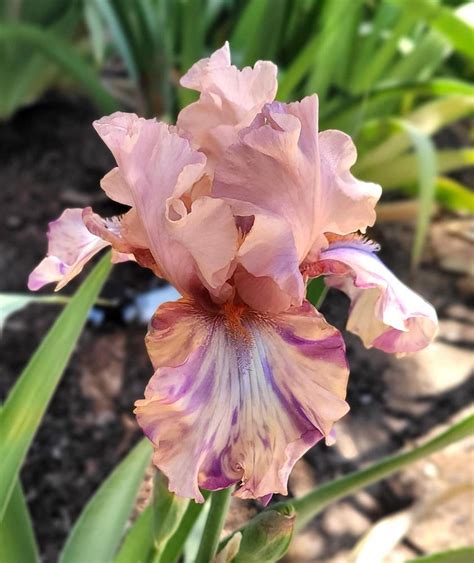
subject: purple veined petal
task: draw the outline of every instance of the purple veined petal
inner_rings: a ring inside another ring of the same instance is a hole
[[[307,450],[324,437],[331,439],[332,424],[347,412],[348,406],[344,400],[348,373],[343,338],[308,302],[285,313],[264,315],[248,309],[229,307],[214,313],[207,312],[186,299],[160,306],[152,321],[147,339],[148,350],[156,371],[146,389],[144,400],[137,401],[135,411],[140,425],[155,447],[154,462],[169,478],[170,489],[179,495],[203,502],[199,487],[215,490],[239,483],[235,495],[242,498],[259,498],[268,500],[272,493],[287,494],[287,480],[293,465]]]
[[[82,220],[83,209],[66,209],[58,219],[49,224],[48,237],[48,250],[47,257],[42,260],[29,276],[28,288],[34,292],[49,283],[58,282],[55,289],[59,290],[80,273],[87,262],[101,250],[110,244],[88,231]]]
[[[319,261],[311,266],[311,275],[326,275],[326,283],[331,287],[337,288],[347,294],[351,300],[351,308],[347,325],[347,329],[359,336],[367,347],[374,347],[389,353],[401,354],[415,352],[424,348],[433,340],[437,332],[438,322],[436,313],[433,307],[419,295],[402,283],[380,260],[374,252],[379,248],[372,243],[352,237],[345,241],[341,239],[330,244],[329,248],[321,252]]]

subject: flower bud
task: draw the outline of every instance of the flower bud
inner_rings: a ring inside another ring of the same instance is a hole
[[[279,560],[286,552],[289,546],[293,533],[295,518],[295,512],[292,506],[282,506],[274,509],[266,510],[261,513],[251,520],[242,531],[242,539],[240,543],[240,549],[234,560],[235,563],[261,563],[275,561]]]

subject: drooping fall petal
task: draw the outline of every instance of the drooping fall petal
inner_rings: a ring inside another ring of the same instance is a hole
[[[181,86],[200,91],[200,99],[181,110],[177,121],[178,129],[190,137],[193,145],[203,151],[209,157],[209,164],[215,163],[225,149],[237,140],[237,134],[240,129],[247,127],[261,110],[264,104],[273,100],[277,90],[277,68],[273,63],[266,61],[258,61],[253,68],[247,67],[241,70],[231,64],[229,46],[227,41],[224,46],[209,57],[198,62],[181,78]]]
[[[249,204],[254,204],[257,214],[259,209],[283,218],[291,228],[294,237],[298,258],[301,263],[310,252],[318,251],[328,244],[323,234],[328,231],[340,234],[347,234],[359,229],[363,230],[375,221],[374,206],[380,195],[380,186],[358,181],[348,172],[356,157],[355,147],[349,137],[340,132],[332,131],[317,133],[318,109],[316,96],[310,96],[299,102],[287,104],[277,103],[268,104],[250,126],[239,133],[239,141],[228,149],[216,168],[213,196],[230,199],[236,212],[242,214],[241,204],[248,210]]]
[[[348,372],[341,335],[308,303],[282,314],[264,315],[242,308],[228,307],[211,314],[186,299],[160,307],[153,318],[147,341],[148,350],[156,371],[145,392],[145,399],[136,403],[136,413],[139,424],[155,446],[154,462],[169,478],[171,490],[182,496],[203,500],[199,487],[214,490],[240,483],[235,495],[243,498],[261,498],[276,492],[286,494],[288,474],[299,457],[324,436],[328,436],[334,422],[345,414],[348,408],[344,400]]]
[[[49,223],[48,238],[48,250],[47,255],[33,271],[29,276],[28,288],[34,291],[51,282],[57,282],[55,290],[59,290],[81,272],[85,264],[98,252],[109,245],[109,243],[91,233],[85,226],[82,219],[83,209],[75,209],[66,209],[57,220]]]
[[[355,238],[334,242],[321,253],[319,261],[313,264],[311,275],[324,274],[327,285],[339,289],[349,296],[352,303],[347,326],[348,330],[358,334],[366,346],[378,348],[389,353],[404,353],[415,352],[427,346],[436,335],[438,322],[434,308],[420,296],[405,285],[387,268],[375,254],[377,247],[372,243]]]

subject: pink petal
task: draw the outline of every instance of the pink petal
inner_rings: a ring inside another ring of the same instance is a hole
[[[321,253],[320,260],[313,266],[312,275],[325,274],[327,284],[344,292],[351,298],[352,303],[347,328],[360,336],[366,346],[378,348],[389,353],[402,353],[415,352],[427,346],[436,335],[438,323],[436,313],[433,307],[421,297],[402,283],[380,260],[373,252],[378,249],[372,244],[353,240],[332,243],[329,248]]]
[[[214,163],[228,146],[237,140],[237,132],[251,123],[264,104],[273,100],[277,89],[276,75],[278,69],[273,63],[258,61],[253,68],[247,67],[241,70],[230,64],[230,54],[228,42],[222,48],[212,54],[210,58],[199,61],[181,78],[181,85],[199,91],[201,95],[198,101],[186,107],[180,112],[177,122],[179,130],[190,137],[194,146],[205,152],[209,159],[210,163]]]
[[[278,218],[267,215],[260,214],[255,216],[253,224],[239,249],[237,257],[240,265],[234,276],[237,291],[244,302],[254,309],[266,312],[274,312],[285,311],[291,306],[301,306],[305,292],[305,285],[299,270],[299,264],[294,241],[291,231],[285,222]]]
[[[216,168],[213,195],[235,201],[244,202],[284,219],[291,228],[294,237],[298,258],[301,263],[309,254],[328,245],[323,233],[330,231],[344,235],[372,224],[375,219],[374,206],[380,194],[380,186],[357,181],[348,170],[355,160],[355,149],[349,137],[339,132],[330,131],[317,135],[318,108],[316,95],[304,99],[300,102],[288,104],[275,103],[267,105],[251,126],[240,133],[240,141],[229,148]]]
[[[53,282],[58,282],[55,289],[59,290],[81,272],[85,264],[99,251],[109,245],[109,243],[94,235],[85,227],[82,218],[83,209],[66,209],[59,218],[49,224],[48,237],[49,241],[47,257],[41,261],[29,276],[28,289],[35,291],[39,289],[44,285]]]
[[[230,289],[225,284],[237,247],[237,231],[230,207],[223,202],[200,195],[209,191],[209,180],[203,176],[206,159],[205,155],[191,148],[187,140],[177,135],[174,129],[163,123],[139,118],[132,114],[117,113],[96,122],[95,127],[117,159],[120,188],[115,189],[118,194],[124,183],[129,188],[131,196],[130,204],[137,218],[136,223],[128,223],[124,235],[127,240],[131,240],[135,234],[139,241],[146,243],[160,271],[182,294],[193,295],[202,290],[203,284],[216,298]]]
[[[344,400],[348,373],[342,337],[338,331],[326,323],[323,317],[308,303],[279,315],[265,315],[245,309],[230,308],[214,313],[206,312],[187,299],[160,306],[153,319],[147,339],[148,350],[156,371],[145,392],[145,399],[135,403],[138,422],[155,446],[154,462],[169,478],[170,489],[181,496],[204,501],[198,487],[215,490],[239,483],[236,495],[242,498],[261,498],[274,493],[287,494],[287,478],[294,464],[306,451],[324,436],[329,436],[333,423],[347,412],[348,407]]]

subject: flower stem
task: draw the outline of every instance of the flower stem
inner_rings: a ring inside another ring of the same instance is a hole
[[[209,513],[206,522],[195,563],[209,563],[215,556],[219,542],[221,533],[225,520],[230,502],[230,496],[233,488],[229,488],[211,493],[211,504]]]

